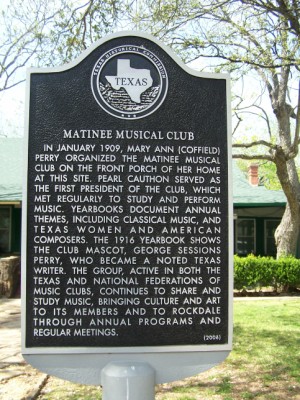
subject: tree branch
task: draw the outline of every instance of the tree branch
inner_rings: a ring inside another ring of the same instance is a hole
[[[294,140],[292,145],[292,149],[295,154],[296,155],[297,155],[299,150],[299,146],[300,124],[300,82],[299,80],[298,97],[297,111],[296,118],[296,122]]]
[[[241,154],[233,154],[232,157],[234,159],[252,160],[264,160],[274,162],[274,158],[270,155],[262,154],[255,154],[251,155]]]
[[[260,141],[256,141],[249,143],[243,143],[245,144],[239,143],[235,143],[231,146],[234,148],[240,148],[249,149],[249,148],[261,145],[268,147],[271,150],[277,151],[277,145],[275,145],[264,140],[258,140]]]

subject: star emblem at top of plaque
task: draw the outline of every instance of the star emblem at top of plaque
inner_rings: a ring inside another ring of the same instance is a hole
[[[97,61],[93,68],[91,79],[91,83],[93,94],[100,107],[109,114],[122,119],[137,119],[145,117],[156,111],[161,105],[166,97],[168,86],[168,79],[166,70],[161,60],[152,52],[143,47],[130,45],[116,47],[103,54]]]

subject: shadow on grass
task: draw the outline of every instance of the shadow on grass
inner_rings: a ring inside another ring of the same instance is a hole
[[[262,368],[269,374],[271,374],[278,379],[279,375],[286,374],[300,382],[299,372],[300,368],[300,338],[299,331],[292,329],[284,331],[279,327],[278,329],[268,329],[268,327],[258,330],[236,324],[234,328],[234,342],[233,351],[228,361],[233,365],[237,359],[241,362],[241,358],[245,363],[245,368],[250,365],[256,365]],[[282,318],[281,323],[284,323],[284,318]]]

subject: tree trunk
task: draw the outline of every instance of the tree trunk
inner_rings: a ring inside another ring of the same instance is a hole
[[[277,258],[283,256],[290,255],[294,256],[296,255],[299,232],[300,216],[300,211],[299,204],[295,207],[291,208],[289,204],[287,204],[285,211],[280,224],[276,230],[275,234],[275,238],[277,249]]]
[[[297,245],[299,233],[300,215],[300,185],[295,162],[295,154],[293,154],[295,150],[292,142],[291,127],[290,123],[291,119],[291,107],[286,103],[288,78],[290,70],[289,66],[281,68],[281,77],[274,75],[273,78],[274,90],[270,92],[272,107],[277,119],[279,144],[273,154],[277,170],[277,175],[287,199],[287,205],[282,220],[275,233],[275,239],[277,247],[277,257],[288,255],[296,256]]]
[[[277,153],[275,157],[275,161],[277,169],[277,175],[280,181],[283,190],[287,198],[287,205],[280,224],[276,230],[275,235],[275,240],[277,248],[277,258],[288,255],[296,256],[296,253],[300,227],[300,186],[295,163],[294,159],[286,161],[283,150],[277,150]]]

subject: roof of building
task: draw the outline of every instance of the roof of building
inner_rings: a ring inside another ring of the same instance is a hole
[[[0,138],[0,202],[18,202],[22,200],[22,175],[23,167],[22,169],[23,161],[23,142],[22,138]]]
[[[23,154],[23,138],[0,138],[0,202],[13,202],[22,200],[22,188]],[[279,191],[269,190],[262,186],[255,187],[250,185],[245,175],[237,166],[233,161],[233,201],[235,207],[254,207],[277,206],[284,206],[286,203],[286,198],[283,191]]]
[[[233,199],[234,207],[255,207],[278,206],[286,206],[286,198],[284,192],[280,190],[270,190],[263,186],[253,186],[249,183],[247,178],[244,173],[240,170],[233,160]]]

